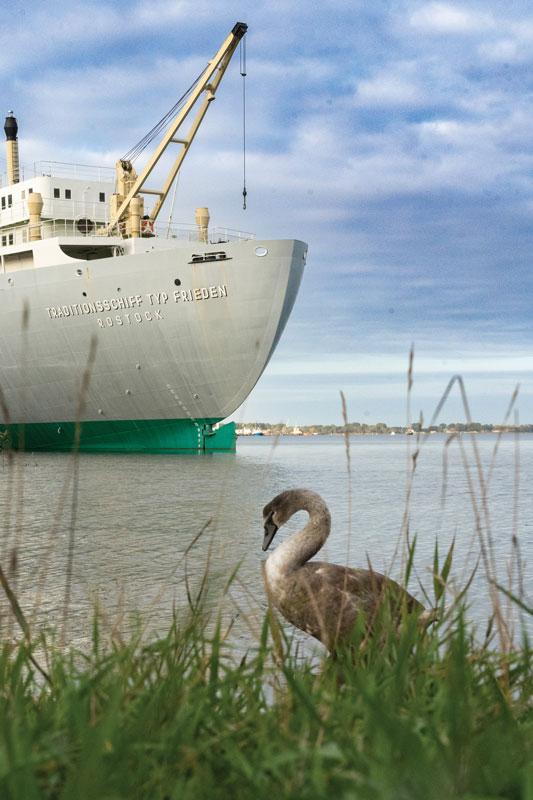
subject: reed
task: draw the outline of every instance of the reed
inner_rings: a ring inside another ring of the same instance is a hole
[[[531,693],[532,687],[531,653],[525,636],[521,646],[503,654],[476,639],[459,604],[448,618],[423,634],[406,620],[399,630],[384,613],[376,622],[376,635],[369,640],[362,626],[354,632],[355,662],[352,649],[326,661],[320,670],[300,654],[295,643],[267,612],[256,645],[245,654],[234,652],[220,615],[210,616],[199,601],[186,615],[177,616],[165,637],[146,643],[138,632],[120,643],[104,639],[97,614],[94,618],[92,646],[86,653],[59,649],[50,637],[4,645],[0,653],[0,796],[17,800],[43,798],[226,798],[235,793],[242,797],[323,798],[327,796],[377,799],[530,798],[533,786]],[[34,664],[36,651],[47,654],[50,680],[45,682]],[[447,560],[436,567],[443,576]]]

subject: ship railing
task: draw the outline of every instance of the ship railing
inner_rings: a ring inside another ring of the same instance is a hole
[[[39,225],[40,231],[39,239],[47,239],[59,237],[85,237],[88,235],[97,235],[99,231],[105,229],[105,223],[101,222],[94,223],[88,218],[76,220],[61,220],[43,219]],[[30,243],[30,225],[26,223],[9,227],[2,227],[0,230],[0,246],[7,247]]]
[[[74,220],[64,219],[49,219],[43,218],[40,224],[40,239],[47,239],[59,237],[85,238],[89,236],[107,238],[106,221],[94,221],[88,215]],[[171,239],[180,241],[199,242],[203,240],[196,225],[184,223],[173,223],[157,222],[154,226],[154,233],[157,238]],[[30,241],[30,233],[28,222],[21,224],[0,228],[0,246],[4,247],[25,244]],[[256,238],[254,234],[223,227],[213,227],[208,229],[207,244],[219,244],[232,241],[242,241]],[[126,238],[126,232],[117,228],[109,236],[113,238]]]
[[[19,176],[21,181],[27,180],[38,177],[46,177],[69,178],[84,180],[90,180],[98,182],[114,182],[115,178],[115,169],[111,167],[51,161],[38,161],[31,164],[21,164],[19,170]],[[0,176],[0,185],[4,186],[8,185],[7,175],[5,173],[5,159],[0,159],[0,166],[2,173]]]
[[[26,177],[37,177],[41,176],[69,178],[84,180],[92,180],[98,182],[115,182],[115,168],[102,166],[50,161],[35,162],[33,166],[34,174]]]
[[[201,241],[201,237],[197,226],[186,223],[162,222],[155,222],[154,231],[158,238],[175,239],[196,242]],[[232,241],[246,240],[255,238],[255,233],[240,231],[224,227],[210,227],[207,234],[208,243],[221,243]]]
[[[105,197],[105,192],[101,192],[105,198],[101,200],[88,196],[81,200],[60,198],[42,197],[43,203],[42,220],[77,220],[81,218],[91,219],[99,223],[107,223],[109,210]],[[22,224],[27,224],[29,217],[28,200],[31,194],[23,199],[16,200],[10,203],[7,208],[0,210],[0,228],[13,227]]]

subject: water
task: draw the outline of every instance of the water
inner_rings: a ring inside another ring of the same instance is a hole
[[[332,512],[333,528],[322,558],[364,567],[369,557],[374,568],[399,578],[402,570],[402,547],[399,536],[406,507],[406,488],[416,442],[401,435],[351,437],[351,516],[346,451],[342,436],[299,437],[238,439],[238,453],[188,457],[158,456],[82,455],[79,459],[79,489],[73,505],[73,461],[62,454],[17,454],[12,468],[4,457],[0,495],[3,521],[3,563],[15,586],[22,606],[36,624],[60,628],[64,606],[70,521],[75,513],[71,598],[68,613],[68,639],[79,645],[88,640],[93,606],[98,601],[109,627],[127,628],[135,611],[150,630],[165,630],[175,607],[179,615],[187,603],[185,574],[191,591],[196,590],[209,563],[211,603],[217,603],[230,574],[239,563],[239,573],[226,598],[226,611],[237,619],[234,635],[243,644],[253,638],[266,604],[261,575],[262,507],[277,493],[289,487],[308,487],[322,494]],[[409,587],[422,600],[421,584],[432,594],[431,568],[436,537],[442,555],[456,537],[453,580],[462,586],[480,557],[474,504],[482,516],[481,497],[471,439],[465,436],[466,467],[457,440],[445,447],[446,437],[436,435],[426,438],[417,461],[410,507],[410,536],[417,535],[416,572]],[[533,528],[530,511],[533,506],[533,435],[523,434],[517,442],[511,434],[502,437],[491,475],[488,499],[495,558],[501,583],[508,585],[507,572],[512,559],[512,537],[516,522],[522,558],[532,556]],[[480,563],[470,591],[470,613],[475,620],[486,620],[490,607],[483,567]],[[485,473],[489,468],[497,439],[495,435],[480,435],[475,438]],[[289,532],[302,526],[306,515],[301,512],[286,526]],[[191,543],[209,521],[209,525],[188,553]],[[447,480],[443,480],[445,453],[447,457]],[[18,563],[9,565],[15,548]],[[2,616],[7,609],[2,598]],[[442,503],[443,484],[447,493]]]

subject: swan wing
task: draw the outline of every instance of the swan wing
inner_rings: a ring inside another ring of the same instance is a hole
[[[398,608],[405,602],[409,611],[420,611],[424,608],[396,582],[379,573],[370,570],[354,569],[324,562],[314,561],[304,565],[293,574],[279,600],[278,607],[285,617],[293,624],[321,641],[330,648],[339,640],[348,635],[355,625],[358,616],[362,615],[367,625],[371,624],[385,596]]]

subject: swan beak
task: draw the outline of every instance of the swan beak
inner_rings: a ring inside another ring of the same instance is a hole
[[[271,512],[264,522],[264,537],[262,547],[262,551],[267,551],[274,537],[278,530],[278,526],[273,522],[272,518],[273,514]]]

